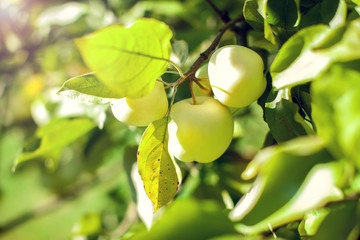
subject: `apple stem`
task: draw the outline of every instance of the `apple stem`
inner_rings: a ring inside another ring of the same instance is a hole
[[[191,95],[192,95],[193,105],[196,105],[197,104],[196,99],[196,98],[193,87],[193,80],[190,80],[189,83]]]

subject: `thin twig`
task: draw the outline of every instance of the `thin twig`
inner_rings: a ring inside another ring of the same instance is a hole
[[[126,232],[137,219],[138,219],[137,214],[136,204],[134,203],[130,203],[127,208],[125,215],[123,219],[116,229],[112,231],[112,232],[108,234],[109,236],[110,237],[114,239],[120,238],[122,235],[126,233]]]
[[[164,84],[166,89],[167,86],[168,87],[170,87],[170,83],[168,83],[164,81],[160,78],[156,79],[156,81]]]
[[[173,62],[174,61],[169,60],[169,64],[173,66],[177,71],[179,73],[180,77],[185,77],[183,72],[180,66]]]
[[[177,90],[178,86],[179,85],[175,85],[173,88],[173,91],[172,96],[170,101],[168,110],[166,116],[169,117],[170,115],[171,109],[174,103]]]

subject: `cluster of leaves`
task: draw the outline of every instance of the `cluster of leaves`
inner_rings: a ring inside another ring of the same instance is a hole
[[[25,146],[23,152],[16,160],[15,168],[33,158],[50,159],[50,167],[55,170],[65,158],[61,153],[68,144],[83,142],[87,153],[84,159],[99,161],[91,171],[103,182],[99,157],[109,156],[103,149],[108,143],[121,148],[121,152],[115,152],[120,160],[110,160],[106,170],[113,174],[113,164],[121,163],[131,189],[126,189],[135,196],[124,201],[128,210],[120,227],[122,239],[263,239],[276,237],[286,239],[357,239],[360,234],[360,202],[360,153],[357,147],[360,143],[360,105],[360,54],[358,47],[360,40],[360,5],[358,1],[332,0],[290,0],[285,1],[265,0],[248,0],[232,8],[235,14],[243,14],[244,22],[232,25],[233,33],[223,35],[220,45],[233,44],[234,35],[248,46],[259,52],[267,64],[266,75],[268,85],[266,91],[256,104],[238,110],[234,117],[236,127],[232,144],[224,155],[212,164],[185,164],[174,161],[167,152],[166,118],[153,123],[146,129],[133,129],[115,122],[108,114],[107,119],[98,117],[105,115],[107,103],[126,96],[137,97],[147,94],[161,75],[164,81],[177,83],[169,62],[179,68],[194,70],[191,64],[201,51],[193,48],[189,38],[190,53],[196,52],[188,58],[187,45],[182,41],[173,41],[177,34],[176,21],[170,18],[160,21],[153,18],[139,18],[129,26],[113,25],[96,31],[84,37],[78,38],[75,42],[87,67],[93,72],[70,79],[63,84],[59,94],[77,101],[87,102],[80,117],[55,118],[38,129],[34,137]],[[102,227],[106,222],[97,213],[84,216],[74,230],[78,235],[103,236],[108,229]],[[163,7],[175,11],[174,17],[184,16],[182,3],[168,1]],[[155,9],[162,4],[153,2],[142,2],[131,9]],[[132,201],[136,202],[137,214],[148,229],[134,219],[130,220],[133,209]],[[188,91],[181,84],[175,97],[181,99]],[[131,222],[123,232],[125,220]],[[186,76],[180,76],[180,82],[186,80]],[[96,153],[95,160],[91,155]]]

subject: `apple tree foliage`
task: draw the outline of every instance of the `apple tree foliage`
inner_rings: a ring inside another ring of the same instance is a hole
[[[32,159],[44,159],[49,172],[56,170],[65,158],[64,151],[77,143],[82,146],[74,154],[83,154],[92,166],[90,173],[102,177],[102,158],[106,158],[105,150],[114,145],[120,149],[108,151],[121,160],[121,168],[115,175],[122,174],[129,188],[127,201],[117,201],[115,207],[125,206],[127,210],[111,230],[105,228],[107,219],[98,214],[82,216],[72,234],[115,239],[359,239],[360,229],[360,1],[353,0],[252,0],[229,2],[200,1],[140,1],[121,13],[125,16],[136,16],[125,22],[125,17],[77,36],[74,43],[83,61],[87,71],[64,82],[56,91],[60,96],[82,104],[82,110],[71,116],[55,116],[38,128],[34,136],[26,142],[13,167],[15,171]],[[266,90],[254,104],[238,109],[232,109],[235,127],[232,143],[224,154],[212,163],[184,163],[172,157],[169,152],[167,125],[170,120],[169,114],[145,128],[128,126],[116,121],[108,107],[112,101],[126,97],[139,97],[149,94],[157,80],[164,81],[170,104],[191,96],[192,90],[188,83],[196,83],[195,73],[218,47],[235,44],[245,46],[259,53],[265,64]],[[195,42],[190,31],[185,34],[181,24],[189,24],[185,19],[194,20],[193,30],[203,31],[202,45]],[[211,22],[199,22],[193,14],[201,14],[201,9],[191,10],[196,6],[207,9]],[[212,26],[201,29],[201,24]]]

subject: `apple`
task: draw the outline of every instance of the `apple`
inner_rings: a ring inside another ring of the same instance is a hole
[[[234,122],[231,114],[228,109],[217,100],[211,97],[205,96],[198,96],[196,99],[197,104],[193,104],[192,98],[182,100],[176,103],[172,106],[170,114],[171,120],[168,125],[169,139],[169,153],[178,159],[185,162],[198,161],[196,162],[206,163],[214,161],[224,153],[230,144],[233,136]]]
[[[138,98],[127,97],[115,100],[111,102],[111,108],[114,116],[120,121],[126,124],[136,126],[148,126],[152,121],[158,120],[162,118],[166,115],[168,108],[168,100],[163,83],[156,81],[153,89],[151,93],[145,96]]]
[[[200,82],[206,89],[210,90],[208,91],[201,89],[195,82],[193,85],[194,94],[197,96],[213,96],[213,93],[211,89],[208,73],[208,63],[207,63],[203,65],[196,71],[195,76],[197,78],[202,80]],[[233,114],[240,108],[238,108],[228,107],[229,111]]]
[[[263,75],[264,68],[264,64],[261,57],[254,51],[245,47],[237,45],[229,45],[218,49],[213,53],[209,61],[208,70],[210,84],[215,97],[217,99],[222,103],[230,107],[238,108],[250,105],[252,103],[258,99],[263,93],[266,87],[266,81]]]
[[[205,90],[200,88],[196,83],[193,83],[193,87],[194,93],[196,96],[211,96],[212,94],[211,88],[208,75],[208,63],[207,63],[203,65],[196,71],[195,76],[197,78],[202,80],[199,81],[201,85],[205,87],[208,91]]]

